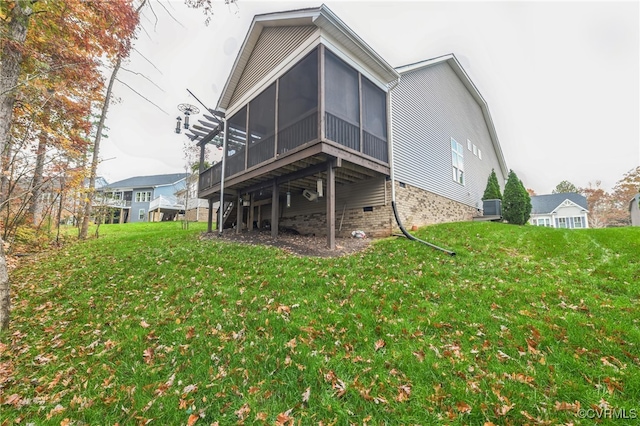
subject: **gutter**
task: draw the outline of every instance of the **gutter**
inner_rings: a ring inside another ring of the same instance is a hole
[[[390,140],[389,159],[390,170],[391,190],[391,203],[395,219],[398,226],[407,239],[418,242],[445,253],[451,256],[456,256],[455,252],[438,246],[418,238],[410,234],[404,227],[400,219],[397,208],[395,193],[394,157],[393,152],[393,127],[392,120],[393,114],[391,96],[391,92],[399,83],[399,79],[390,85],[389,90],[389,129]]]

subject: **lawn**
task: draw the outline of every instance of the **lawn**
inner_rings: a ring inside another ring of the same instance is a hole
[[[177,223],[102,225],[100,238],[24,259],[12,275],[13,306],[11,330],[0,337],[0,424],[71,425],[291,424],[310,425],[449,424],[453,425],[620,424],[620,419],[640,417],[640,311],[640,228],[571,231],[490,223],[455,223],[421,228],[416,236],[457,251],[455,258],[404,238],[381,239],[360,255],[328,259],[296,257],[274,248],[248,246],[198,238],[205,225],[194,224],[186,231]]]

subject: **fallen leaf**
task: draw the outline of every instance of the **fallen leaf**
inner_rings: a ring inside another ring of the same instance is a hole
[[[199,417],[197,414],[193,413],[189,416],[187,424],[188,426],[192,426],[196,423],[199,418]]]
[[[374,347],[375,351],[377,351],[382,348],[386,346],[386,344],[384,340],[380,339],[374,343]]]
[[[304,403],[308,403],[310,396],[311,390],[309,386],[302,395],[302,402]]]
[[[472,408],[470,405],[463,401],[460,401],[456,403],[456,410],[461,413],[465,414],[466,413],[470,413],[472,409]]]

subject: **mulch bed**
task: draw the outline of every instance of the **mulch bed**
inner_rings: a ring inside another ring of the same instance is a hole
[[[226,241],[249,244],[271,246],[279,248],[294,255],[312,257],[337,257],[357,253],[365,250],[371,244],[371,239],[367,238],[336,238],[336,247],[334,251],[327,248],[327,237],[301,235],[290,232],[281,232],[277,238],[272,238],[270,231],[266,230],[254,231],[250,232],[244,231],[238,234],[232,229],[225,229],[221,237],[217,232],[201,234],[203,239],[221,239]]]

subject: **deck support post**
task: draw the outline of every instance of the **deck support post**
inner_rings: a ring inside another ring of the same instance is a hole
[[[243,206],[243,202],[241,197],[239,193],[236,200],[237,204],[236,230],[236,234],[239,234],[242,228],[243,212],[244,207]]]
[[[271,226],[271,236],[275,239],[278,235],[278,229],[279,225],[278,221],[279,215],[279,188],[277,180],[274,179],[272,186],[272,191]]]
[[[254,224],[254,194],[252,193],[250,194],[249,205],[249,210],[247,228],[250,232],[254,230],[253,222]]]
[[[327,167],[327,198],[326,207],[327,229],[327,247],[331,250],[335,250],[335,208],[336,204],[335,197],[335,174],[336,160],[330,161]]]
[[[210,233],[212,232],[213,208],[213,198],[209,198],[208,201],[208,221],[207,232]]]

